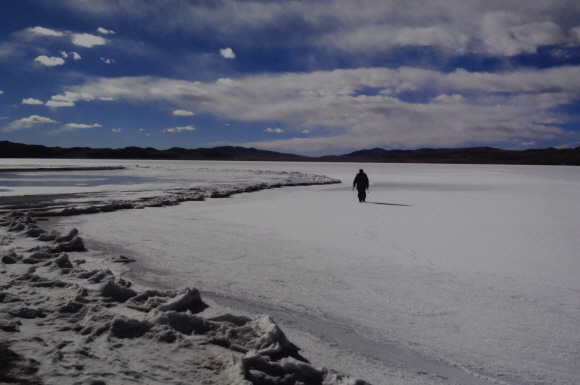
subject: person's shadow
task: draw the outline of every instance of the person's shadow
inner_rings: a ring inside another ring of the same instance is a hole
[[[407,207],[413,207],[412,205],[398,204],[387,203],[375,202],[374,202],[367,201],[363,203],[368,203],[382,205],[398,206]]]

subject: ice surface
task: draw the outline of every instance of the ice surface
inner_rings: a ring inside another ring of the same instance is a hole
[[[342,179],[344,184],[277,189],[200,202],[185,202],[181,205],[60,219],[63,226],[80,228],[86,243],[115,244],[139,257],[130,276],[165,290],[194,285],[205,294],[228,298],[232,306],[270,310],[288,323],[283,328],[316,366],[338,367],[372,383],[392,383],[398,366],[409,372],[421,373],[433,363],[467,372],[473,378],[510,383],[547,383],[574,384],[580,381],[580,294],[580,255],[580,238],[576,234],[580,224],[580,168],[572,167],[369,164],[341,164],[193,162],[182,165],[177,161],[173,167],[241,170],[297,171]],[[349,186],[359,168],[363,166],[371,181],[367,203],[360,204]],[[470,383],[450,371],[448,380],[420,375],[408,379],[410,383]],[[224,179],[242,175],[236,172],[217,173],[209,183],[228,184]],[[390,359],[388,351],[410,352],[407,360]],[[251,178],[255,182],[262,174],[254,173]],[[112,195],[118,187],[109,186]]]

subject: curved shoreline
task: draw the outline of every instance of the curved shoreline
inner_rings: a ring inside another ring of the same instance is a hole
[[[93,214],[101,212],[109,212],[126,209],[169,206],[178,204],[187,201],[202,201],[208,198],[227,198],[237,194],[253,192],[268,189],[286,187],[342,183],[341,181],[321,175],[306,174],[298,172],[269,172],[272,174],[280,176],[283,180],[275,182],[266,182],[235,186],[223,186],[217,185],[206,187],[195,187],[187,189],[173,189],[165,191],[165,195],[160,195],[144,198],[119,200],[105,199],[97,199],[98,193],[51,194],[43,195],[32,195],[0,197],[0,214],[23,209],[28,210],[27,214],[33,217],[44,217],[67,216],[86,214]],[[95,198],[86,204],[70,203],[65,201],[80,197]]]

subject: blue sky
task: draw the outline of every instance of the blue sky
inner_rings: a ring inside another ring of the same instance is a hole
[[[366,148],[405,149],[436,147],[493,146],[510,149],[580,146],[580,1],[470,1],[458,0],[434,1],[342,0],[300,1],[204,0],[3,0],[0,4],[0,140],[54,146],[189,148],[235,145],[308,155],[341,154]]]

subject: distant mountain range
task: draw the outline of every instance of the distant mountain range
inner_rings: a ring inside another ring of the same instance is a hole
[[[506,150],[490,147],[470,147],[468,148],[438,149],[425,148],[414,150],[386,150],[379,148],[358,151],[336,157],[338,161],[372,162],[407,163],[444,163],[467,164],[518,164],[541,165],[580,165],[580,147],[572,149],[557,149],[553,148],[521,150]],[[320,161],[329,161],[335,157],[329,156],[320,157]]]
[[[241,147],[227,146],[211,148],[187,149],[177,147],[166,150],[159,150],[152,148],[128,147],[121,149],[95,149],[87,147],[75,147],[71,148],[51,147],[14,143],[7,141],[0,141],[0,158],[49,158],[72,159],[153,159],[176,160],[233,160],[256,161],[291,161],[314,162],[373,162],[396,163],[443,163],[466,164],[519,164],[542,165],[580,165],[580,147],[572,149],[557,149],[553,148],[524,150],[520,151],[512,150],[505,150],[489,147],[479,147],[444,149],[386,150],[379,148],[357,151],[345,155],[333,156],[310,157]]]

